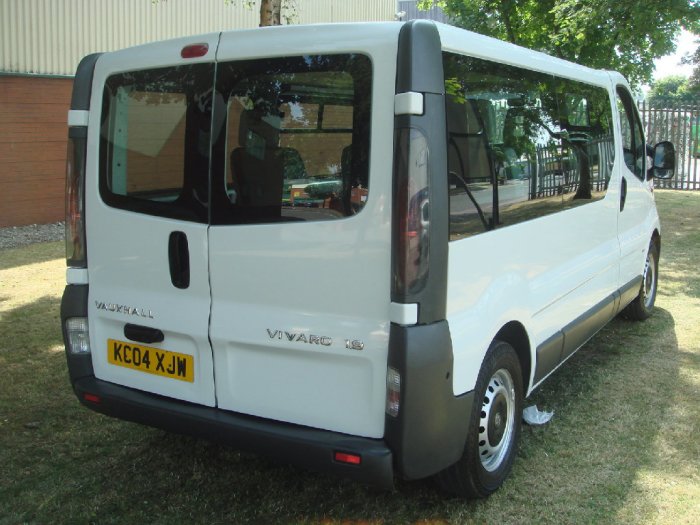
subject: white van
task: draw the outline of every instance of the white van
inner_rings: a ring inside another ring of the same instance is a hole
[[[651,178],[673,176],[675,152],[669,143],[658,144],[649,159],[639,118],[626,81],[616,73],[596,71],[446,25],[418,22],[276,27],[208,34],[86,57],[78,67],[69,117],[70,148],[67,189],[67,284],[60,309],[71,382],[80,401],[93,410],[131,421],[220,440],[285,461],[390,488],[395,475],[411,480],[436,475],[447,491],[482,498],[497,489],[508,475],[516,453],[524,398],[620,311],[640,320],[650,315],[656,295],[660,234]]]

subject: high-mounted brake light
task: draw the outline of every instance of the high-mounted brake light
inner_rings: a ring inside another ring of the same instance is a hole
[[[196,44],[192,44],[184,47],[181,51],[181,57],[185,59],[201,57],[207,54],[209,47],[207,43],[200,43]]]

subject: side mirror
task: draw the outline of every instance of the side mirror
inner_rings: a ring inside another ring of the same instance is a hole
[[[657,144],[653,149],[653,164],[649,171],[649,178],[653,177],[664,180],[672,178],[675,174],[675,149],[672,143],[668,141],[664,141]]]

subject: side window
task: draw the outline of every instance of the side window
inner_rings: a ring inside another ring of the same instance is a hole
[[[625,164],[630,171],[641,180],[644,180],[646,171],[646,148],[643,136],[642,126],[635,105],[629,92],[624,88],[620,86],[617,89],[617,102],[621,126],[623,152]]]
[[[369,57],[357,54],[306,56],[240,61],[219,64],[216,85],[225,106],[225,130],[214,144],[212,223],[221,224],[333,220],[353,215],[361,211],[368,197],[369,136],[372,66]]]
[[[611,130],[612,112],[606,89],[559,79],[554,76],[446,52],[444,58],[450,201],[450,239],[455,240],[496,228],[519,223],[603,198],[607,190],[614,153]]]
[[[211,64],[194,65],[124,73],[111,76],[106,81],[103,96],[100,154],[100,192],[104,201],[111,206],[143,213],[201,222],[208,222],[209,192],[209,135],[211,126],[212,90],[215,70]]]
[[[573,198],[566,205],[571,206],[597,200],[605,196],[611,176],[615,157],[611,101],[606,89],[563,79],[559,81],[559,106],[561,126],[564,132],[562,138],[570,153],[570,165],[566,173],[568,177],[565,189],[573,193]]]

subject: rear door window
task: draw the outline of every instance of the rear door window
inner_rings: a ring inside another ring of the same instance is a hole
[[[347,54],[324,56],[304,56],[231,62],[218,64],[216,90],[221,102],[215,121],[223,114],[224,132],[218,135],[214,149],[212,199],[212,223],[227,224],[290,221],[331,220],[352,216],[362,209],[368,197],[369,130],[371,91],[371,62],[365,55]]]
[[[214,68],[212,63],[122,73],[110,76],[104,87],[101,129],[100,190],[103,200],[111,206],[141,213],[202,222],[209,221],[209,172],[210,138]]]

